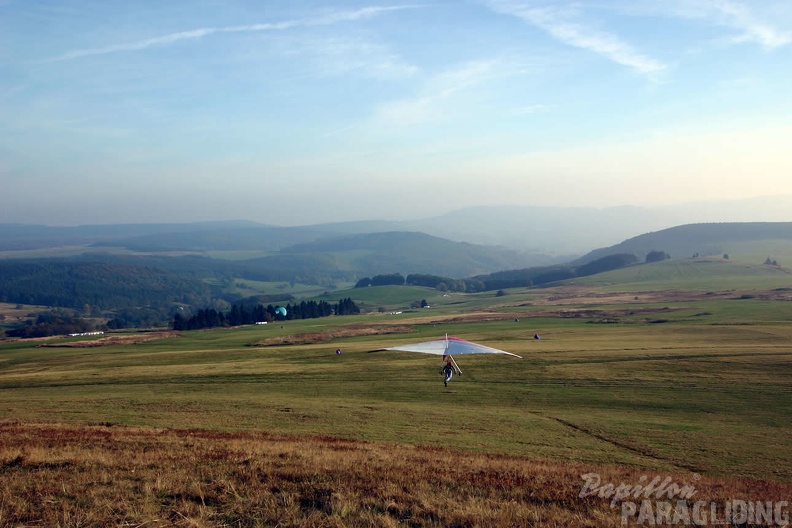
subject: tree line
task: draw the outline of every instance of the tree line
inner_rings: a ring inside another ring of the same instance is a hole
[[[507,288],[535,286],[573,278],[592,275],[625,267],[637,263],[639,258],[632,254],[612,254],[582,265],[559,265],[535,267],[526,269],[505,271],[474,277],[483,282],[485,291],[498,290]]]
[[[307,319],[326,317],[332,315],[350,315],[360,313],[360,309],[351,298],[344,298],[333,304],[323,301],[316,301],[310,300],[284,306],[286,314],[282,314],[277,306],[259,304],[255,306],[233,305],[227,313],[211,308],[200,309],[191,316],[187,317],[180,313],[175,314],[171,325],[174,330],[190,330],[229,326],[235,326],[282,320]]]
[[[373,277],[364,277],[356,283],[355,288],[388,285],[410,285],[434,288],[440,291],[466,292],[471,293],[498,290],[506,288],[534,286],[572,278],[586,276],[621,268],[639,262],[634,254],[615,254],[606,256],[583,265],[562,265],[544,266],[515,270],[509,270],[463,279],[456,279],[428,274],[411,274],[406,277],[398,273],[377,275]]]
[[[356,283],[355,288],[360,288],[372,286],[395,285],[403,285],[420,286],[434,288],[440,291],[465,292],[472,293],[484,291],[485,286],[484,282],[474,279],[455,279],[448,277],[430,274],[410,274],[405,277],[399,273],[383,274],[370,277],[365,277],[361,279]]]

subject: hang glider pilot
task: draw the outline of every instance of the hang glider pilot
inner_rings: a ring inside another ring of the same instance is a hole
[[[450,355],[444,355],[443,359],[445,363],[440,372],[444,377],[444,386],[448,387],[447,386],[448,382],[451,380],[454,373],[461,375],[461,371],[456,368]]]

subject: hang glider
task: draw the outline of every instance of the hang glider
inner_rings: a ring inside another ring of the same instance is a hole
[[[444,378],[444,384],[447,388],[448,383],[452,378],[454,373],[461,375],[461,370],[452,355],[479,354],[497,354],[506,355],[522,359],[522,357],[512,353],[460,339],[446,336],[444,339],[440,339],[374,350],[370,352],[387,351],[396,351],[421,353],[443,356],[441,372]]]
[[[373,350],[372,352],[383,351],[397,351],[421,353],[445,356],[472,354],[500,354],[515,357],[522,359],[522,357],[515,354],[458,338],[450,337],[446,338]]]

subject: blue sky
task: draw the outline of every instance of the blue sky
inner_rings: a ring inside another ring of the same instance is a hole
[[[284,225],[350,220],[425,217],[472,205],[503,204],[576,206],[649,205],[792,194],[792,2],[786,0],[576,1],[516,0],[376,2],[168,0],[123,2],[0,0],[0,222],[67,224],[245,219]]]

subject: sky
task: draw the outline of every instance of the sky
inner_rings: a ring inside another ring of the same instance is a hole
[[[650,206],[792,194],[792,0],[620,0],[300,1],[169,0],[112,2],[101,0],[0,0],[0,222],[63,225],[244,219],[279,225],[301,225],[352,220],[425,218],[474,205],[530,205],[604,208],[621,205]]]

